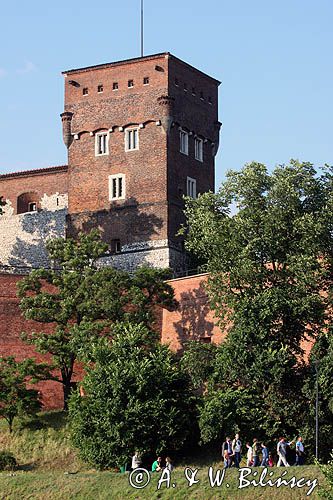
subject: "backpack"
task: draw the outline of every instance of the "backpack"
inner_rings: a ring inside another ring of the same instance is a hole
[[[256,441],[253,445],[253,450],[255,455],[258,455],[260,450],[260,444],[257,442]]]

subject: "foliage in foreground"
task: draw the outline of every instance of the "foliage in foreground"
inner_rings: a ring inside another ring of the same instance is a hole
[[[16,460],[14,456],[11,452],[7,451],[0,451],[0,470],[14,470],[17,464]]]
[[[326,480],[326,487],[321,487],[319,493],[320,496],[329,500],[333,500],[333,451],[331,454],[331,460],[329,460],[327,464],[325,464],[317,463],[322,473]]]
[[[204,395],[200,413],[200,424],[203,442],[221,439],[225,433],[238,430],[255,435],[261,429],[262,437],[274,439],[280,434],[293,435],[304,432],[310,437],[315,415],[308,409],[314,407],[314,372],[303,364],[302,342],[315,337],[318,343],[332,331],[326,326],[332,325],[333,253],[333,170],[330,166],[318,173],[311,164],[291,161],[289,165],[277,166],[271,174],[264,165],[257,163],[248,164],[239,172],[229,171],[225,182],[217,194],[205,193],[196,200],[188,199],[186,207],[187,227],[183,229],[187,234],[186,248],[200,259],[206,259],[206,269],[209,273],[207,289],[212,307],[222,327],[228,325],[229,331],[225,342],[219,346],[211,368],[213,373],[206,381],[208,389]],[[332,387],[329,382],[332,369],[330,358],[330,341],[321,342],[320,358],[323,362],[320,372],[321,417],[328,423],[332,419]],[[324,432],[332,446],[332,433]],[[231,214],[230,205],[237,209]]]
[[[187,378],[180,372],[169,349],[152,339],[151,333],[144,325],[119,324],[110,343],[105,339],[100,339],[92,348],[91,358],[94,364],[88,369],[82,385],[85,395],[73,394],[70,400],[69,411],[73,443],[79,449],[80,455],[88,463],[102,467],[122,466],[137,449],[141,454],[172,453],[182,447],[193,427],[191,404]]]
[[[48,366],[44,364],[36,364],[33,359],[28,358],[20,362],[15,360],[13,356],[7,357],[0,357],[0,418],[4,418],[8,423],[10,432],[12,432],[14,419],[19,416],[35,415],[41,407],[38,390],[27,387],[27,383],[31,383],[50,377]]]
[[[109,332],[111,324],[118,321],[142,322],[151,328],[154,322],[153,307],[170,307],[174,306],[173,290],[165,281],[167,271],[142,268],[137,270],[133,275],[108,267],[102,268],[98,267],[98,259],[104,255],[108,247],[101,239],[100,233],[93,231],[89,234],[80,234],[77,240],[59,238],[48,242],[47,247],[50,259],[55,265],[55,269],[43,269],[35,270],[19,282],[20,307],[26,319],[33,320],[46,325],[52,325],[52,331],[40,332],[29,332],[22,335],[23,340],[34,345],[37,351],[44,354],[51,354],[53,366],[60,374],[52,378],[63,385],[65,409],[71,389],[75,361],[92,339]]]

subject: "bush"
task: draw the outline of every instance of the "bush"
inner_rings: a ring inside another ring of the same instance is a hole
[[[11,452],[7,451],[0,451],[0,470],[14,470],[17,464],[16,460],[14,456]]]
[[[331,453],[331,458],[326,465],[319,462],[316,463],[319,467],[321,471],[326,479],[327,485],[327,487],[320,487],[319,492],[318,491],[319,496],[328,500],[333,500],[333,449]]]
[[[112,343],[108,343],[106,339],[102,339],[92,350],[94,363],[87,371],[82,384],[85,396],[73,395],[70,400],[69,409],[71,432],[73,443],[80,451],[80,456],[90,464],[104,468],[124,465],[136,450],[142,454],[169,453],[173,454],[182,447],[195,422],[191,410],[192,401],[188,388],[188,379],[179,369],[169,349],[156,342],[152,344],[150,332],[141,325],[126,324],[120,326],[119,331],[114,333]]]

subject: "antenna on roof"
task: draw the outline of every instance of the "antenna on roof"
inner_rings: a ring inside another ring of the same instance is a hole
[[[144,53],[144,0],[141,0],[141,57],[143,57]]]

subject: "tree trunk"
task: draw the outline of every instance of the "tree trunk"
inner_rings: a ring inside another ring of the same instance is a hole
[[[64,404],[63,408],[66,412],[68,409],[68,402],[72,387],[72,385],[70,379],[68,379],[63,381],[63,386]]]

